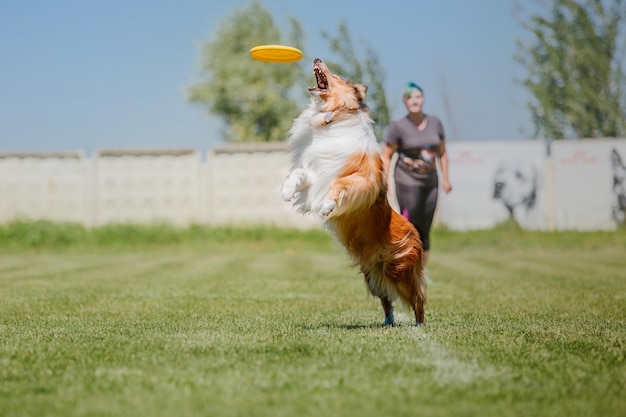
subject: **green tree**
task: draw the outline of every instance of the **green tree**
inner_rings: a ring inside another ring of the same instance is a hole
[[[526,68],[528,75],[522,81],[533,97],[529,105],[535,129],[535,135],[551,139],[571,138],[618,137],[626,134],[626,105],[624,85],[623,58],[620,42],[626,37],[622,32],[626,12],[622,0],[550,0],[551,7],[547,18],[538,13],[531,15],[529,21],[525,22],[525,27],[531,34],[532,42],[525,44],[518,40],[518,61]]]
[[[302,49],[304,34],[300,23],[294,18],[289,18],[290,32],[286,37],[282,35],[269,12],[256,0],[252,0],[245,8],[236,11],[219,26],[215,39],[203,45],[201,66],[202,80],[189,87],[189,101],[205,106],[208,112],[221,118],[225,126],[224,139],[228,142],[257,141],[276,141],[285,139],[293,121],[302,109],[308,94],[304,82],[306,73],[313,79],[309,60],[299,64],[277,64],[255,61],[248,56],[249,48],[259,44],[287,43]],[[375,124],[374,128],[378,138],[382,139],[383,129],[390,123],[390,114],[383,85],[384,73],[376,52],[368,47],[365,51],[365,58],[361,60],[357,54],[346,24],[340,22],[337,36],[333,37],[323,31],[322,35],[329,41],[331,50],[337,54],[345,65],[339,65],[322,57],[333,71],[354,82],[364,83],[368,85],[367,101]]]
[[[299,112],[302,95],[298,96],[294,89],[295,84],[303,79],[303,70],[298,64],[287,64],[267,63],[254,60],[249,55],[250,48],[260,44],[276,44],[287,43],[301,48],[303,37],[303,32],[297,20],[290,18],[291,32],[285,36],[275,24],[271,15],[258,1],[254,0],[240,10],[237,10],[219,26],[215,39],[203,45],[201,65],[203,79],[189,88],[188,95],[190,101],[205,106],[209,113],[219,116],[225,123],[224,139],[229,142],[262,141],[277,141],[285,138],[293,120]]]
[[[383,140],[384,129],[392,121],[384,87],[385,74],[376,51],[370,47],[366,45],[364,58],[359,57],[355,46],[346,23],[340,21],[336,35],[332,35],[325,31],[322,32],[322,36],[329,41],[330,49],[339,56],[343,64],[331,61],[326,62],[330,70],[351,81],[369,85],[366,99],[370,112],[375,123],[374,128],[376,136],[379,141]]]

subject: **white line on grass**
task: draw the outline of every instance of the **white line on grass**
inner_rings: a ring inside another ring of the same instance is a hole
[[[453,353],[449,352],[445,347],[432,338],[430,334],[419,327],[412,326],[404,327],[403,328],[408,329],[407,335],[415,340],[418,344],[422,354],[417,360],[423,365],[433,367],[433,377],[441,386],[454,385],[466,385],[471,384],[479,380],[489,379],[504,376],[507,371],[498,369],[489,365],[485,366],[478,363],[477,359],[467,360],[463,359]],[[400,323],[413,323],[413,317],[399,311],[396,315],[396,321]]]

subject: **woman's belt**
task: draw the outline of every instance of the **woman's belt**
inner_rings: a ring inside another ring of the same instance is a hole
[[[414,159],[404,156],[401,159],[408,167],[411,171],[421,174],[427,174],[433,172],[436,168],[436,164],[427,164],[423,161],[418,159]]]

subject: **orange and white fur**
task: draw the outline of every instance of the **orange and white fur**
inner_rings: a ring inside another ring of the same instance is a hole
[[[387,199],[387,182],[383,168],[381,148],[377,142],[372,127],[373,123],[364,102],[367,86],[350,82],[330,73],[326,65],[318,58],[312,63],[318,86],[308,89],[313,97],[311,104],[295,121],[289,133],[292,165],[289,175],[282,187],[282,195],[285,201],[291,201],[298,212],[319,214],[329,231],[344,247],[359,266],[371,294],[380,298],[385,315],[384,325],[394,325],[393,303],[398,297],[413,308],[417,325],[424,324],[424,306],[426,302],[426,285],[422,264],[423,252],[418,232],[405,218],[392,209]]]

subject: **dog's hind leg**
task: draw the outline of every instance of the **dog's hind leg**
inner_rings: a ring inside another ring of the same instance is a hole
[[[392,302],[386,297],[381,297],[380,300],[385,314],[385,318],[383,324],[383,326],[395,326],[394,312],[394,308]]]
[[[382,275],[382,265],[379,264],[374,266],[370,271],[362,267],[360,271],[364,274],[365,282],[371,294],[379,298],[384,311],[385,317],[383,324],[383,326],[394,326],[395,324],[393,302],[394,295],[390,294],[384,283]]]

